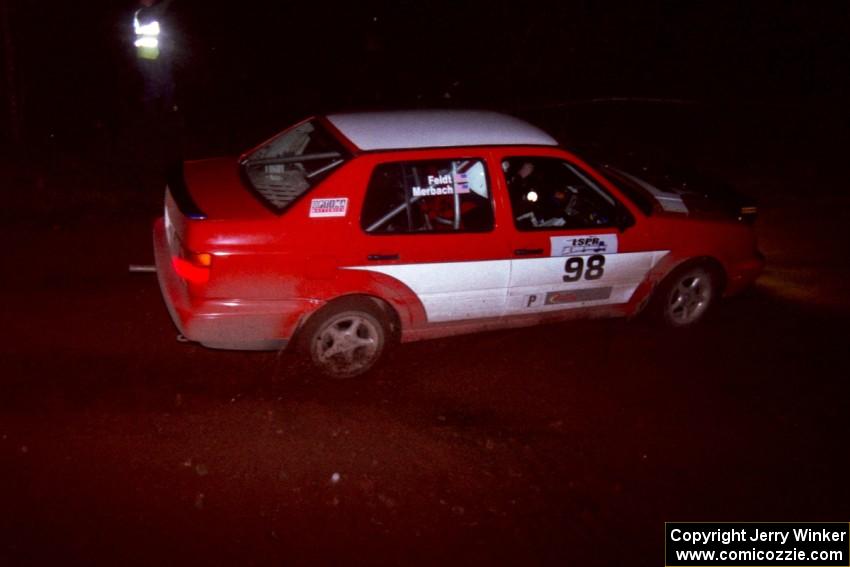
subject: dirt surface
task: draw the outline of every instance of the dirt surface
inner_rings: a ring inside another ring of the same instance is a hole
[[[139,565],[194,564],[433,564],[483,562],[494,564],[663,564],[663,521],[846,521],[850,495],[847,488],[848,310],[848,253],[842,200],[801,202],[769,198],[758,225],[770,266],[753,291],[723,303],[706,326],[685,334],[670,334],[641,323],[598,321],[474,335],[402,346],[367,379],[332,383],[308,374],[288,354],[220,352],[177,342],[153,275],[128,275],[128,263],[150,264],[149,214],[90,214],[48,223],[10,219],[0,226],[5,243],[0,438],[0,565],[68,564]]]

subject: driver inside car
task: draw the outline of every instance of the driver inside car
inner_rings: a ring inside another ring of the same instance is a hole
[[[570,202],[565,191],[561,190],[553,190],[543,175],[532,161],[523,161],[511,174],[512,164],[506,160],[503,164],[513,204],[513,208],[516,213],[516,220],[519,226],[534,227],[557,227],[566,225],[565,213]]]
[[[540,228],[572,228],[599,226],[608,223],[609,219],[595,206],[586,189],[565,177],[562,164],[554,163],[555,168],[547,167],[548,163],[523,159],[503,161],[503,169],[508,185],[517,226],[521,229]]]

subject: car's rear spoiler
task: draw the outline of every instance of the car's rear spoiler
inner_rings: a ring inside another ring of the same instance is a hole
[[[179,210],[188,218],[194,220],[203,220],[208,217],[200,208],[194,200],[191,195],[185,180],[182,161],[168,167],[166,174],[167,186]]]

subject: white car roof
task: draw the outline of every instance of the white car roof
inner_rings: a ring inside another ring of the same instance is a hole
[[[327,116],[328,120],[355,145],[362,150],[378,150],[491,145],[534,145],[557,146],[556,140],[540,129],[518,118],[490,111],[454,110],[415,110],[332,114]]]

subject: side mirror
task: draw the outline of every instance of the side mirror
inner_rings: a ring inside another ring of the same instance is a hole
[[[627,229],[635,224],[635,219],[627,209],[621,205],[616,206],[615,219],[615,224],[621,234]]]

